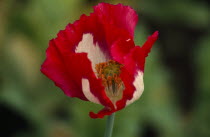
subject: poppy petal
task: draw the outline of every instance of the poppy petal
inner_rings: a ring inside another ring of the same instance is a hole
[[[94,7],[94,11],[100,18],[100,20],[105,20],[103,21],[109,24],[114,24],[116,28],[117,27],[124,29],[133,37],[134,35],[134,30],[138,20],[138,16],[137,14],[131,7],[122,5],[122,4],[113,5],[105,3],[101,3]]]
[[[125,86],[125,90],[123,92],[123,98],[117,102],[118,110],[122,109],[123,108],[127,105],[133,102],[138,99],[141,95],[143,91],[144,87],[143,80],[143,69],[142,67],[144,66],[145,58],[141,49],[141,47],[137,46],[136,47],[132,49],[128,55],[124,58],[124,66],[120,75],[123,82]]]
[[[91,65],[89,64],[94,64],[87,57],[88,53],[83,52],[79,53],[75,53],[75,51],[79,51],[76,46],[78,45],[82,45],[83,40],[82,36],[88,36],[90,45],[94,43],[95,49],[99,51],[101,50],[97,47],[97,46],[89,36],[81,33],[81,28],[85,26],[78,27],[84,24],[77,21],[76,22],[76,23],[72,25],[68,25],[65,30],[58,33],[58,37],[50,42],[51,43],[53,42],[54,46],[60,54],[60,58],[57,56],[53,57],[61,63],[58,65],[56,65],[56,62],[51,61],[51,65],[43,65],[47,63],[43,63],[42,69],[41,71],[56,83],[56,85],[60,87],[64,92],[66,94],[71,97],[77,97],[82,99],[85,100],[93,101],[95,103],[99,103],[99,102],[105,106],[112,108],[113,106],[112,102],[109,99],[106,95],[101,80],[97,79],[94,73],[92,67],[95,65]],[[87,96],[86,92],[82,91],[82,79],[83,77],[87,77],[88,79],[90,83],[90,93],[94,95],[95,99],[88,98],[92,95],[88,96]],[[59,72],[57,72],[51,73],[47,71],[52,68],[52,70],[54,66],[67,69],[66,70],[66,71],[60,69]],[[71,83],[63,83],[62,82],[64,78],[65,77],[74,82]],[[57,73],[57,74],[62,73],[65,75],[61,76],[57,79],[55,78],[51,78],[55,76],[51,76]],[[72,89],[68,86],[72,86],[70,85],[77,86],[79,91],[75,90],[70,90]],[[47,56],[47,60],[52,60],[51,56]],[[89,75],[87,76],[84,72],[85,69]],[[81,93],[82,97],[78,95],[71,95],[74,94],[78,94]],[[72,37],[76,39],[73,40],[68,38],[72,36]],[[69,88],[62,88],[63,86],[67,86]],[[103,54],[94,54],[98,55],[103,56]],[[82,16],[81,18],[86,18],[86,16]],[[59,84],[55,81],[61,81]],[[68,76],[64,72],[69,73]],[[57,53],[51,53],[53,54],[51,55],[55,54]],[[97,55],[96,59],[98,59]]]
[[[72,78],[72,73],[69,73],[67,68],[65,67],[64,62],[63,56],[60,52],[55,44],[54,40],[51,40],[49,44],[49,46],[46,52],[47,56],[46,60],[44,62],[41,67],[41,72],[54,81],[55,85],[56,85],[62,89],[67,96],[73,97],[77,97],[83,100],[87,100],[87,99],[84,95],[81,89],[81,86],[77,84],[75,80],[73,79]]]
[[[78,45],[75,50],[76,53],[87,53],[88,58],[91,62],[92,65],[91,65],[94,72],[96,72],[95,67],[95,65],[99,63],[108,61],[109,59],[110,58],[106,56],[99,46],[97,42],[94,43],[93,39],[93,35],[89,33],[85,34],[84,34],[82,39]]]
[[[135,47],[134,40],[133,42],[132,38],[129,38],[125,39],[120,39],[113,44],[111,48],[111,54],[114,60],[118,61],[119,63],[123,64],[124,58],[130,51],[131,49]]]
[[[105,108],[101,110],[97,113],[90,112],[89,115],[91,118],[102,118],[107,115],[110,115],[116,111],[117,110],[111,110],[105,107]]]
[[[149,52],[150,52],[151,49],[156,40],[157,40],[159,33],[158,31],[155,31],[152,35],[148,37],[147,41],[143,44],[142,49],[144,51],[145,57],[147,57]]]

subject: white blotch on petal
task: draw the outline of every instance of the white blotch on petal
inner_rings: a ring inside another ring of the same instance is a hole
[[[91,93],[90,88],[89,80],[84,78],[82,78],[82,90],[86,98],[90,101],[97,104],[101,104],[100,103],[97,97],[96,97]]]
[[[95,43],[94,44],[93,35],[89,33],[85,34],[83,34],[83,36],[82,40],[81,40],[76,48],[75,52],[78,53],[87,53],[88,58],[91,62],[92,64],[92,68],[94,72],[96,72],[95,67],[95,65],[99,63],[108,61],[108,59],[105,54],[100,48],[97,42]]]
[[[127,42],[131,40],[130,38],[126,40]]]
[[[142,71],[138,71],[134,81],[133,84],[135,86],[136,90],[134,91],[133,98],[132,99],[127,101],[126,104],[127,105],[131,104],[132,103],[138,99],[139,99],[139,98],[142,94],[144,89],[143,74],[143,72]]]

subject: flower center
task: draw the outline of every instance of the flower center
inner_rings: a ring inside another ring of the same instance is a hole
[[[120,70],[123,65],[118,63],[118,62],[111,60],[107,61],[109,62],[105,62],[97,64],[96,64],[95,68],[96,68],[97,77],[102,79],[102,82],[105,88],[106,94],[114,104],[120,99],[121,99],[123,94],[122,94],[124,89],[124,85],[120,77],[121,70],[120,72]]]

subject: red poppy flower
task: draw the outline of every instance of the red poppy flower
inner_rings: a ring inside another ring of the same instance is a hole
[[[149,52],[153,44],[157,40],[158,34],[157,30],[153,35],[149,36],[143,47],[135,46],[133,38],[134,38],[134,31],[138,18],[136,12],[128,6],[125,6],[121,4],[113,5],[105,3],[101,3],[94,7],[94,12],[88,16],[82,15],[79,20],[76,21],[72,24],[68,24],[65,29],[60,31],[55,39],[53,39],[49,42],[49,46],[46,52],[46,59],[41,67],[41,72],[45,74],[49,78],[54,81],[55,85],[61,88],[68,97],[76,97],[86,101],[90,101],[104,106],[104,108],[96,114],[90,111],[90,117],[95,118],[102,118],[106,115],[109,115],[123,108],[132,103],[140,97],[144,89],[143,78],[145,59]]]

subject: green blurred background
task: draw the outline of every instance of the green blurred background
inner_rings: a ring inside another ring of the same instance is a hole
[[[135,40],[137,45],[142,45],[146,39],[148,35],[152,34],[155,30],[159,30],[160,36],[152,51],[147,59],[144,78],[145,85],[145,89],[144,93],[138,101],[124,109],[116,113],[116,118],[113,137],[210,137],[210,40],[209,17],[209,6],[205,0],[111,0],[106,2],[115,4],[120,3],[131,6],[139,13],[139,21],[135,33]],[[77,20],[82,13],[88,14],[93,11],[91,7],[102,1],[94,0],[0,0],[0,120],[1,124],[0,133],[0,137],[103,137],[106,119],[91,119],[88,115],[89,111],[97,111],[103,107],[89,102],[85,102],[75,98],[69,98],[47,78],[40,73],[40,66],[45,58],[45,51],[48,46],[49,40],[55,37],[58,31],[65,28],[68,23]]]

